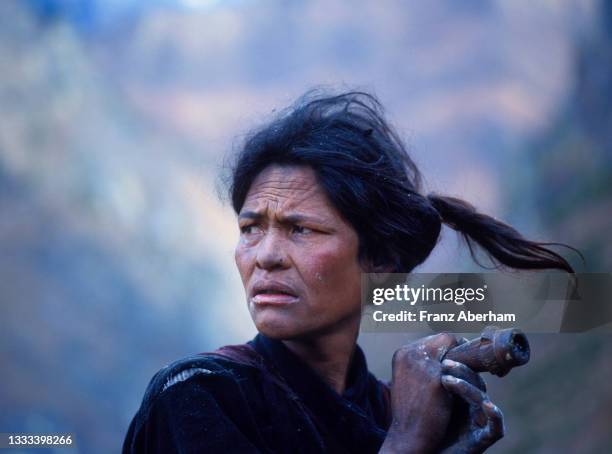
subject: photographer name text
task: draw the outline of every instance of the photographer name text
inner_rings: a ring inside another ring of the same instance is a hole
[[[490,311],[483,313],[478,313],[467,310],[462,310],[457,313],[445,313],[431,312],[424,310],[420,310],[415,312],[406,310],[395,313],[386,313],[380,310],[373,311],[373,319],[377,322],[471,322],[516,322],[516,315],[511,313],[497,313]]]

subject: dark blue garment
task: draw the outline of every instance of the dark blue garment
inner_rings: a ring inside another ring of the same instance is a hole
[[[369,373],[363,351],[357,345],[350,365],[345,392],[341,396],[322,380],[319,375],[279,341],[259,334],[246,344],[223,347],[217,351],[198,355],[178,361],[160,370],[150,382],[139,410],[131,424],[124,442],[123,453],[215,453],[251,452],[290,453],[361,453],[378,452],[390,423],[388,387]]]

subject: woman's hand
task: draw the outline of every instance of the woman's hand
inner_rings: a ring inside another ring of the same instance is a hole
[[[481,452],[503,436],[503,422],[500,411],[492,405],[484,393],[486,389],[481,377],[463,364],[448,360],[440,362],[448,350],[463,342],[450,334],[439,334],[424,338],[404,346],[396,351],[393,358],[393,377],[391,389],[391,398],[393,419],[383,446],[380,452],[396,452],[417,453],[438,452],[443,449],[453,452]],[[452,398],[457,395],[462,401]]]
[[[409,452],[416,453],[435,452],[442,442],[450,421],[453,401],[452,396],[442,385],[441,380],[443,367],[441,361],[446,352],[459,343],[455,335],[448,334],[439,334],[424,338],[403,346],[395,352],[392,362],[391,404],[392,408],[392,422],[383,446],[382,452]]]

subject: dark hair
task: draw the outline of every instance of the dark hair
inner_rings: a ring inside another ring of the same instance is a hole
[[[305,165],[313,169],[321,186],[334,206],[356,231],[359,238],[359,259],[375,267],[390,267],[393,272],[409,272],[427,258],[438,241],[442,222],[460,232],[466,240],[473,258],[478,263],[473,245],[474,241],[484,249],[497,267],[504,266],[523,269],[557,269],[574,272],[569,263],[557,253],[545,247],[557,243],[540,243],[525,239],[512,227],[477,211],[473,206],[460,199],[433,194],[421,195],[421,175],[398,135],[385,120],[380,102],[371,94],[356,91],[330,96],[312,90],[269,123],[249,135],[231,165],[228,191],[235,213],[240,212],[251,184],[257,175],[270,164]]]

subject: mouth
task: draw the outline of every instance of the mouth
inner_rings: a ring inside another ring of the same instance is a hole
[[[297,302],[299,298],[296,292],[289,286],[276,282],[274,283],[259,283],[254,286],[252,293],[251,301],[257,305],[288,305]]]

